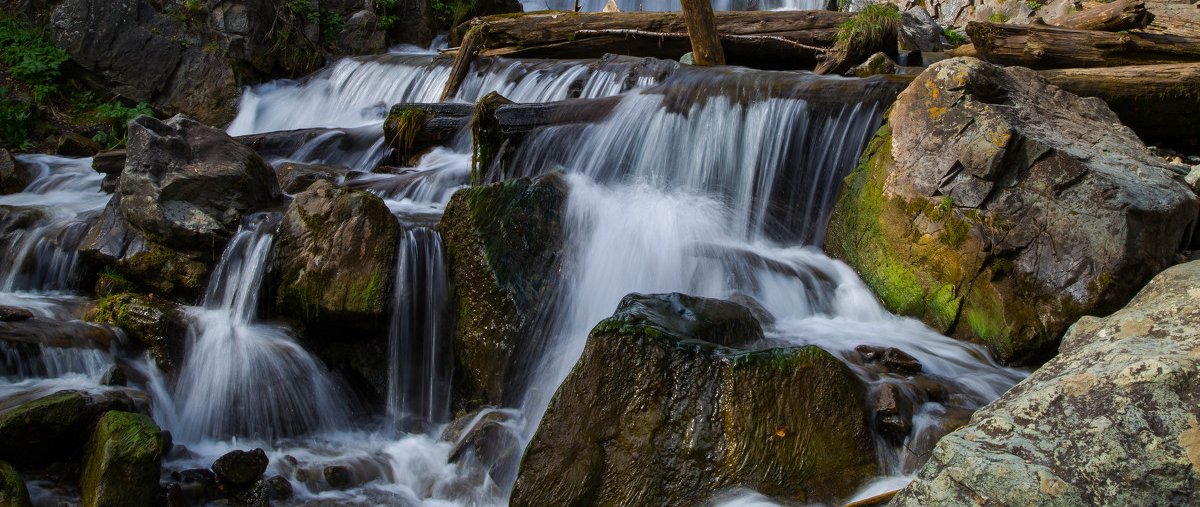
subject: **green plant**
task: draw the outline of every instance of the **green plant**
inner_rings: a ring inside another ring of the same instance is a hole
[[[965,36],[954,30],[950,28],[944,29],[944,34],[950,43],[954,46],[960,46],[966,43],[966,39]]]
[[[900,23],[900,13],[895,7],[890,5],[886,6],[872,3],[867,5],[852,18],[840,25],[835,40],[833,51],[844,54],[853,46],[858,47],[880,47],[888,36],[894,37]]]
[[[27,102],[9,99],[9,91],[7,87],[0,87],[0,139],[9,146],[24,150],[29,148],[32,144],[29,136],[32,120],[32,106]]]
[[[126,126],[130,120],[142,115],[154,116],[154,112],[146,102],[142,102],[133,107],[128,107],[116,102],[98,105],[95,111],[97,118],[109,124],[109,130],[99,132],[93,136],[93,140],[109,149],[116,149],[125,145],[127,139]]]
[[[945,212],[951,211],[954,207],[954,203],[953,198],[949,196],[946,196],[938,203],[937,208],[942,211]]]
[[[993,13],[988,19],[989,22],[998,23],[1004,23],[1006,22],[1011,18],[1007,15],[1002,13]]]
[[[59,66],[70,57],[66,52],[43,39],[39,33],[22,28],[15,18],[9,17],[0,20],[0,62],[10,67],[11,77],[30,86],[35,101],[41,101],[57,92],[56,81],[59,75]]]
[[[345,20],[338,13],[331,11],[326,11],[321,18],[320,31],[322,39],[330,39],[334,37],[342,31],[346,24]]]
[[[1025,4],[1030,10],[1035,12],[1044,6],[1045,4],[1036,0],[1026,0]]]

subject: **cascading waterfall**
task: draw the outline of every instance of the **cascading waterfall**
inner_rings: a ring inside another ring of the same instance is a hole
[[[439,234],[425,226],[406,230],[401,239],[397,264],[393,314],[389,329],[389,355],[387,415],[389,420],[407,428],[419,428],[424,423],[440,424],[448,422],[450,394],[451,349],[449,341],[449,284],[444,263],[444,248]]]
[[[823,9],[827,5],[824,1],[810,0],[714,0],[711,7],[715,11],[759,11],[782,10],[806,10]],[[620,11],[678,11],[682,9],[679,0],[615,0]],[[545,10],[574,10],[575,0],[522,0],[522,4],[526,12]],[[583,12],[598,12],[604,8],[608,0],[578,0]]]
[[[193,322],[188,331],[186,357],[173,395],[175,412],[164,425],[183,441],[232,436],[256,437],[268,440],[301,433],[347,427],[349,419],[345,398],[322,365],[298,344],[285,328],[256,321],[263,277],[268,264],[273,238],[271,232],[278,219],[264,213],[244,218],[242,227],[230,241],[210,279],[203,306],[192,311]]]

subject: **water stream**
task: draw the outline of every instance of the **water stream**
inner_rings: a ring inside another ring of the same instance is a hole
[[[881,122],[888,95],[871,81],[796,73],[684,68],[673,62],[629,58],[513,61],[496,58],[479,62],[454,101],[471,102],[495,89],[516,102],[544,102],[571,98],[622,97],[606,119],[593,124],[543,128],[528,135],[503,174],[492,173],[490,179],[562,171],[570,189],[564,220],[567,262],[554,293],[553,313],[540,317],[544,351],[521,376],[521,403],[510,408],[512,433],[524,443],[531,438],[551,396],[581,354],[589,330],[628,293],[677,292],[755,302],[771,317],[765,333],[775,344],[816,344],[845,359],[869,384],[896,383],[902,390],[914,387],[855,361],[857,345],[897,347],[913,355],[950,395],[918,404],[912,433],[904,443],[878,441],[885,480],[862,491],[860,497],[901,483],[919,459],[909,449],[942,433],[947,413],[973,409],[995,398],[1024,374],[995,364],[981,348],[943,337],[917,321],[889,314],[848,266],[825,256],[818,247],[842,181]],[[268,473],[291,477],[296,496],[282,505],[505,505],[510,483],[497,483],[481,468],[447,463],[454,443],[436,440],[443,424],[449,422],[451,327],[445,250],[435,226],[453,192],[468,185],[470,134],[426,154],[412,170],[401,174],[370,173],[385,154],[380,126],[392,103],[437,101],[451,62],[427,51],[343,59],[307,78],[266,84],[247,90],[229,132],[236,135],[306,128],[334,128],[274,160],[345,165],[362,173],[341,183],[380,194],[402,224],[388,346],[388,394],[382,419],[363,415],[348,389],[302,346],[294,330],[259,316],[261,289],[278,216],[266,213],[247,216],[214,271],[201,307],[190,308],[186,359],[177,380],[166,379],[146,356],[127,357],[116,347],[90,347],[76,367],[15,371],[0,351],[0,396],[44,381],[96,389],[105,366],[122,360],[141,372],[133,386],[153,395],[156,420],[191,452],[168,460],[170,470],[209,466],[215,457],[234,448],[264,447],[272,459]],[[0,198],[0,233],[14,239],[0,266],[0,304],[31,309],[42,316],[68,320],[84,301],[83,268],[75,252],[81,231],[107,201],[89,161],[26,155],[42,176],[24,193]],[[337,491],[315,478],[329,464],[353,469],[355,486]],[[728,505],[770,505],[754,492],[731,492]],[[18,218],[19,205],[46,210],[34,217]],[[6,225],[20,219],[41,224],[10,232]]]

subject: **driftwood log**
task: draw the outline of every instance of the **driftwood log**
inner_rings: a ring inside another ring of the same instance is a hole
[[[531,58],[597,58],[607,53],[623,55],[675,59],[692,50],[684,17],[680,12],[649,12],[575,13],[563,11],[549,11],[512,15],[502,15],[474,19],[455,28],[452,40],[458,44],[470,30],[486,30],[480,55]],[[794,11],[790,12],[715,12],[714,17],[726,63],[767,69],[800,68],[814,66],[818,53],[832,45],[839,26],[850,18],[853,14],[827,11]]]
[[[1094,97],[1104,100],[1126,125],[1133,129],[1144,141],[1186,141],[1200,137],[1200,63],[1190,63],[1082,69],[1045,70],[1039,73],[1053,84],[1079,96]]]
[[[1047,21],[1049,25],[1065,28],[1106,31],[1112,32],[1129,30],[1142,29],[1148,26],[1153,21],[1155,16],[1147,10],[1143,0],[1119,0]]]
[[[968,22],[967,32],[981,58],[994,63],[1023,66],[1037,69],[1102,67],[1195,62],[1200,61],[1200,37],[1194,37],[1160,34],[1116,33],[1030,25],[1017,25],[983,22]]]
[[[689,36],[696,65],[705,66],[722,65],[726,63],[721,40],[718,33],[710,0],[680,0],[681,8]]]

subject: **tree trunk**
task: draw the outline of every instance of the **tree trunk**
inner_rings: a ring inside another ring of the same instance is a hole
[[[1050,25],[1059,27],[1086,30],[1096,30],[1112,32],[1145,28],[1152,22],[1155,16],[1147,10],[1142,0],[1119,0],[1047,21]]]
[[[1173,141],[1193,139],[1200,136],[1200,63],[1192,63],[1081,69],[1046,70],[1039,73],[1053,84],[1078,96],[1095,97],[1104,100],[1126,125],[1133,129],[1144,141]]]
[[[470,69],[471,64],[478,55],[483,45],[489,27],[485,24],[477,27],[468,32],[457,54],[440,100],[444,101],[454,96],[457,92]]]
[[[717,30],[713,12],[709,0],[681,0],[681,7],[689,36],[696,65],[702,66],[725,65],[725,56]]]
[[[1193,62],[1200,61],[1200,38],[1160,34],[1115,33],[1029,25],[1016,25],[982,22],[968,22],[967,32],[981,58],[994,63],[1025,66],[1036,69],[1103,67]]]

